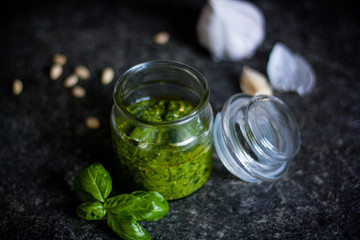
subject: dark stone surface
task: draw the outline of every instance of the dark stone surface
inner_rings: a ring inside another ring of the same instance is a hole
[[[71,189],[72,181],[76,174],[88,164],[100,160],[113,174],[113,155],[109,133],[109,113],[112,103],[113,82],[108,86],[102,86],[98,76],[104,67],[113,67],[118,77],[131,66],[148,60],[163,59],[181,61],[194,67],[204,74],[210,86],[212,106],[217,113],[228,97],[239,91],[238,76],[245,63],[265,73],[269,53],[276,42],[280,41],[309,60],[316,72],[318,81],[314,92],[304,98],[292,93],[275,93],[292,108],[300,124],[302,135],[302,147],[292,164],[288,175],[280,181],[269,183],[249,184],[236,179],[223,167],[214,152],[214,168],[210,180],[196,193],[184,199],[170,202],[170,214],[156,222],[142,224],[154,239],[354,239],[360,237],[360,93],[359,71],[360,41],[360,30],[356,9],[344,0],[334,3],[327,1],[255,1],[266,17],[266,38],[253,58],[236,63],[212,61],[205,50],[198,45],[194,28],[204,1],[70,1],[40,4],[12,1],[9,7],[3,9],[1,29],[0,134],[0,239],[117,239],[103,221],[83,221],[76,216],[75,209],[79,203]],[[90,79],[79,83],[88,91],[85,99],[75,99],[63,85],[63,80],[77,64],[83,64],[89,68],[92,74]],[[48,76],[52,55],[58,51],[69,57],[62,78],[52,82]],[[167,30],[171,36],[170,42],[164,46],[156,45],[151,37],[160,30]],[[83,122],[89,116],[97,116],[102,124],[99,130],[88,130]],[[24,82],[24,92],[19,96],[13,96],[10,85],[16,77]]]

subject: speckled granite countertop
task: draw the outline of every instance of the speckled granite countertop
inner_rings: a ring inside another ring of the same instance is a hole
[[[99,161],[113,173],[113,155],[109,130],[109,115],[112,104],[112,93],[115,81],[105,87],[98,81],[101,70],[108,66],[114,68],[117,78],[130,67],[140,62],[159,59],[180,61],[192,66],[204,74],[212,91],[210,100],[215,112],[219,111],[228,97],[240,91],[238,77],[245,63],[265,73],[269,52],[277,41],[281,41],[294,51],[303,55],[314,66],[318,81],[315,90],[304,98],[292,93],[274,93],[289,105],[298,119],[302,135],[302,147],[291,165],[287,176],[276,182],[255,184],[242,182],[231,175],[222,165],[214,151],[212,176],[202,189],[185,199],[170,202],[170,213],[160,221],[142,224],[154,239],[353,239],[360,238],[360,83],[359,79],[360,27],[357,23],[358,14],[352,6],[324,1],[253,1],[263,12],[266,19],[266,39],[251,59],[235,63],[226,62],[216,63],[209,58],[207,51],[200,47],[196,39],[195,26],[201,8],[205,1],[71,1],[42,4],[13,2],[6,8],[1,26],[0,136],[0,239],[117,239],[103,221],[92,222],[80,220],[74,210],[79,203],[70,187],[75,175],[88,164]],[[75,99],[63,85],[63,79],[78,63],[87,66],[91,72],[91,78],[80,83],[88,92],[84,99]],[[52,82],[48,75],[52,55],[57,52],[64,53],[68,58],[62,79]],[[151,36],[162,30],[169,31],[171,38],[167,45],[156,45]],[[18,96],[12,95],[11,84],[16,77],[24,82],[24,91]],[[89,116],[96,116],[102,125],[96,130],[87,129],[83,121]]]

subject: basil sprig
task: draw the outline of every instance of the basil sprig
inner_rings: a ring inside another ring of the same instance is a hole
[[[106,169],[99,163],[94,163],[83,170],[74,180],[74,190],[79,199],[85,203],[77,207],[76,211],[78,216],[86,220],[102,220],[107,214],[107,224],[117,235],[126,240],[131,239],[151,239],[151,237],[141,225],[138,221],[155,221],[166,215],[169,210],[169,206],[167,200],[159,193],[155,191],[136,191],[130,194],[122,194],[111,198],[107,198],[112,190],[112,179]]]

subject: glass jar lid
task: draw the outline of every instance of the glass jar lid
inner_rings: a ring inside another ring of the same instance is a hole
[[[232,96],[228,99],[223,108],[216,116],[214,128],[214,143],[218,156],[226,168],[234,175],[243,180],[250,182],[267,181],[276,180],[282,177],[285,173],[288,167],[290,160],[295,156],[299,149],[300,145],[300,133],[295,120],[289,109],[284,102],[274,96],[260,95],[254,97],[244,94],[239,93]]]

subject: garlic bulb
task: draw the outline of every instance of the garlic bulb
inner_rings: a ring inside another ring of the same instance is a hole
[[[203,46],[208,49],[215,61],[227,60],[230,61],[236,61],[252,57],[259,45],[263,42],[265,35],[265,21],[262,12],[253,4],[247,1],[225,0],[210,0],[201,12],[196,28],[199,42]]]
[[[281,43],[276,43],[273,48],[270,54],[269,60],[267,66],[267,74],[269,78],[270,82],[274,89],[287,92],[288,91],[295,91],[302,96],[306,94],[311,92],[314,87],[316,82],[316,78],[315,73],[313,69],[309,63],[301,56],[294,53],[283,44]]]

